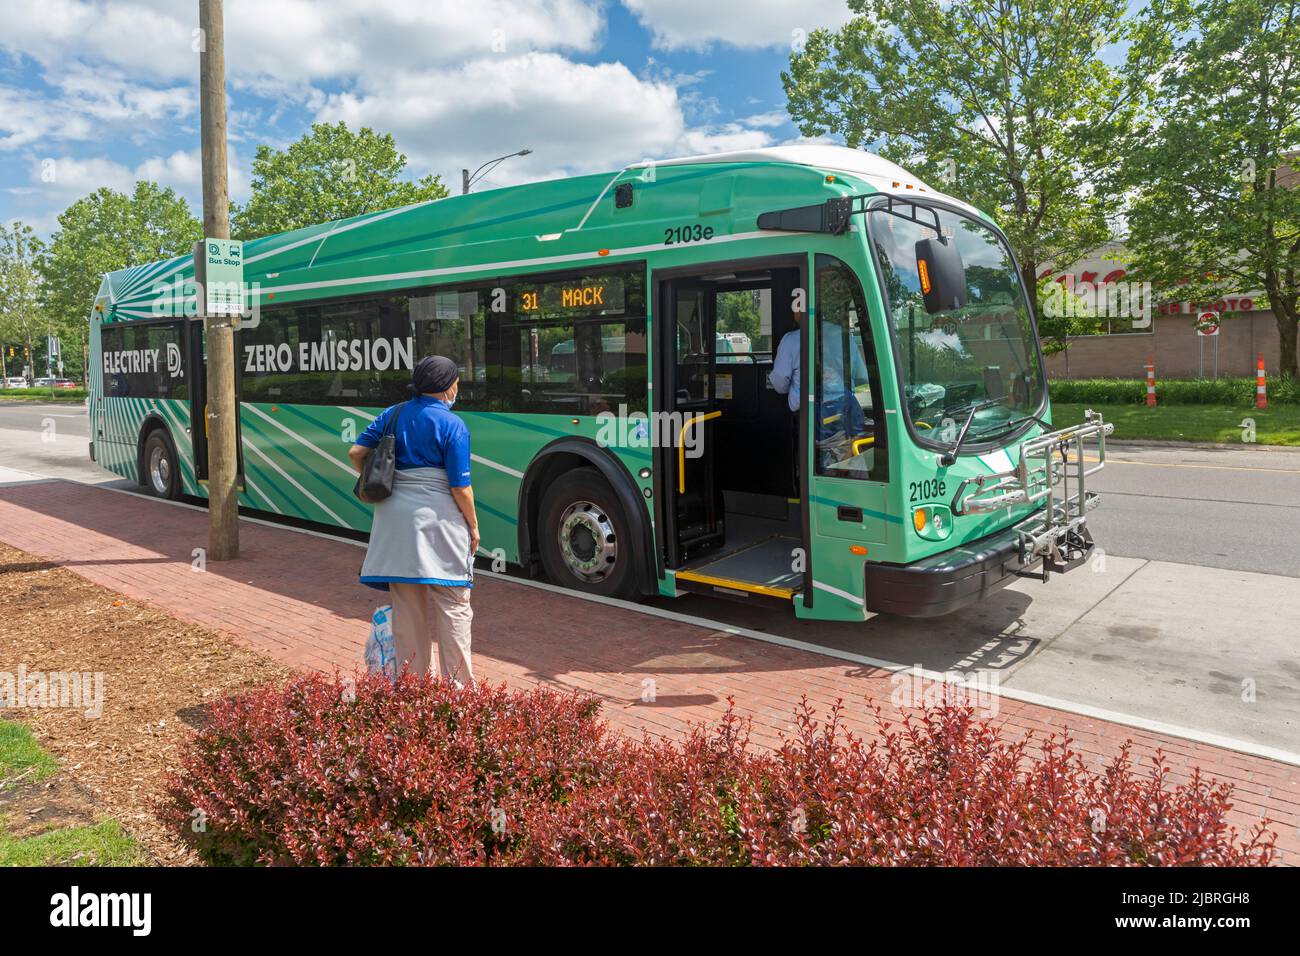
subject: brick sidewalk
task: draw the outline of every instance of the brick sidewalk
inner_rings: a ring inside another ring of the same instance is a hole
[[[350,671],[360,663],[370,612],[387,597],[356,582],[364,550],[351,544],[247,522],[241,524],[241,560],[232,564],[210,564],[203,574],[193,569],[193,550],[207,546],[207,514],[91,486],[49,480],[0,487],[0,541],[65,566],[97,584],[161,606],[179,618],[212,628],[292,666]],[[895,719],[890,672],[587,601],[500,579],[480,578],[475,587],[474,663],[477,677],[518,687],[541,684],[585,690],[605,698],[604,716],[618,730],[679,735],[690,723],[718,718],[731,695],[739,712],[752,718],[755,743],[771,745],[791,726],[791,714],[803,694],[821,711],[838,699],[846,704],[846,722],[854,731],[873,737],[872,703]],[[1132,739],[1134,756],[1143,764],[1158,749],[1164,750],[1176,780],[1186,780],[1193,766],[1236,785],[1234,823],[1243,833],[1262,815],[1272,819],[1288,863],[1300,849],[1300,768],[1203,744],[1002,698],[998,718],[1010,737],[1069,729],[1077,749],[1098,765],[1111,757],[1124,739]],[[654,680],[655,703],[642,703],[643,683]]]

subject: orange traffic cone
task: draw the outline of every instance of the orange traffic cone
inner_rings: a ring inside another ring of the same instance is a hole
[[[1262,352],[1258,354],[1256,389],[1256,405],[1257,409],[1266,409],[1267,405],[1266,382],[1264,358]]]

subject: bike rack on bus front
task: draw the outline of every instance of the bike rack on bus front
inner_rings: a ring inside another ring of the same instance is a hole
[[[1086,479],[1102,469],[1105,463],[1105,437],[1113,432],[1114,425],[1105,422],[1100,414],[1087,409],[1084,423],[1036,436],[1022,444],[1019,464],[1011,470],[964,479],[950,503],[955,515],[990,513],[1019,505],[1043,503],[1043,507],[1017,526],[1022,569],[1043,561],[1042,580],[1046,580],[1050,571],[1063,572],[1081,564],[1090,554],[1094,543],[1086,526],[1086,515],[1100,503],[1099,495],[1086,489]],[[1087,445],[1095,440],[1096,461],[1089,466],[1085,453]]]

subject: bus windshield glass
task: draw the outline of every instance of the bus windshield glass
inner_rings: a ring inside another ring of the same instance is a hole
[[[888,208],[873,209],[868,217],[871,242],[880,267],[890,326],[898,347],[900,384],[908,414],[919,436],[950,445],[968,418],[972,419],[965,444],[1011,438],[1014,424],[1037,412],[1043,399],[1044,376],[1022,282],[1007,246],[997,233],[973,218],[943,209],[897,200]],[[922,289],[924,267],[918,267],[918,243],[941,236],[956,247],[964,273],[965,295],[958,289],[946,289],[944,299],[953,306],[928,312]]]

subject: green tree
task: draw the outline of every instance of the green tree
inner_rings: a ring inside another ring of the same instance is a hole
[[[44,252],[44,245],[29,226],[16,220],[9,227],[0,222],[0,344],[21,343],[30,357],[33,377],[44,373],[36,364],[37,351],[35,347],[37,336],[46,335],[46,318],[40,306],[40,277],[37,266]],[[8,367],[8,356],[6,351],[3,361],[3,375],[13,374]],[[15,355],[17,370],[21,369],[24,359]]]
[[[1135,23],[1127,16],[1125,0],[864,0],[848,0],[855,17],[838,31],[815,30],[783,76],[791,114],[805,135],[839,134],[851,148],[869,147],[997,217],[1013,246],[1030,296],[1037,298],[1037,273],[1048,263],[1069,264],[1108,237],[1116,200],[1089,187],[1096,169],[1111,160],[1105,147],[1110,131],[1128,121],[1139,91],[1097,57],[1102,45],[1127,39]]]
[[[342,122],[335,124],[314,123],[310,132],[282,151],[259,144],[252,168],[252,194],[248,203],[234,208],[232,215],[233,235],[245,240],[418,202],[446,197],[449,193],[437,176],[429,175],[415,181],[399,179],[407,164],[406,156],[397,151],[393,136],[364,127],[354,133]]]
[[[58,218],[59,227],[39,265],[42,281],[42,302],[57,333],[66,341],[79,344],[83,368],[88,349],[88,314],[104,273],[189,253],[194,242],[202,237],[202,228],[184,200],[171,189],[149,182],[138,182],[130,196],[103,187],[71,204]]]
[[[752,348],[758,349],[761,326],[761,317],[758,293],[753,291],[739,291],[719,294],[717,298],[717,309],[716,328],[719,333],[736,332],[748,335]]]
[[[1159,78],[1140,118],[1119,146],[1124,159],[1111,191],[1133,196],[1127,212],[1132,271],[1159,289],[1185,283],[1179,299],[1212,300],[1231,292],[1263,291],[1276,318],[1280,341],[1279,372],[1296,375],[1297,322],[1300,318],[1300,0],[1155,0],[1144,17],[1140,43],[1149,53],[1135,71],[1157,62]]]

